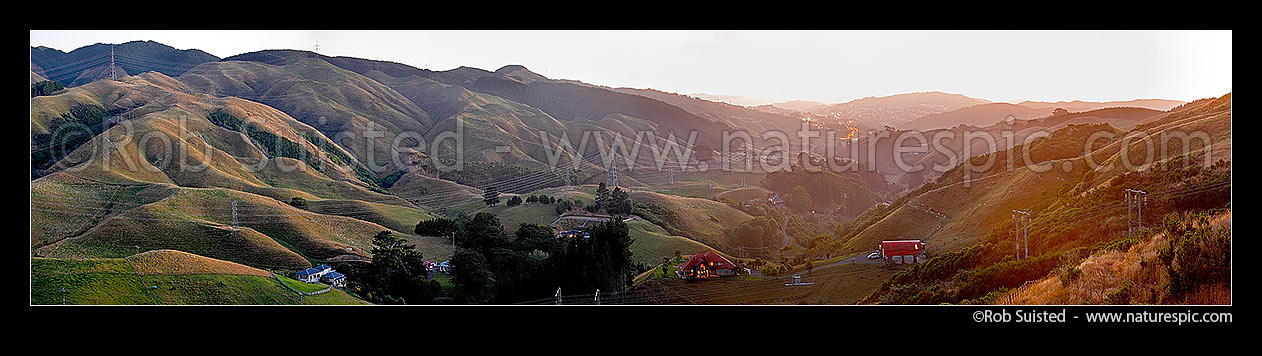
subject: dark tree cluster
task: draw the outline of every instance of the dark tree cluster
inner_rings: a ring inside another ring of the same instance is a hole
[[[616,186],[613,190],[608,189],[607,185],[601,182],[596,190],[596,199],[594,203],[584,207],[588,212],[595,213],[603,211],[613,215],[628,215],[632,213],[633,204],[627,192]]]
[[[373,238],[372,262],[359,268],[340,263],[337,269],[348,276],[348,289],[368,301],[379,304],[430,304],[442,289],[439,282],[430,279],[425,269],[423,255],[409,241],[384,230]]]
[[[559,287],[567,294],[591,293],[598,289],[608,292],[621,289],[630,282],[634,270],[630,249],[631,240],[625,223],[616,219],[587,228],[590,238],[556,238],[548,226],[523,223],[516,229],[516,238],[510,242],[500,222],[493,214],[479,213],[465,225],[464,236],[458,237],[460,248],[452,259],[453,271],[452,281],[456,299],[463,303],[513,303],[551,297]]]
[[[64,87],[60,82],[47,80],[31,84],[31,98],[50,95],[55,92],[64,89]]]

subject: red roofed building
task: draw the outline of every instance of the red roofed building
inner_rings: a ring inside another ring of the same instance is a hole
[[[881,255],[884,259],[897,263],[916,263],[918,259],[922,262],[926,259],[925,250],[925,244],[920,240],[897,240],[895,241],[882,241],[879,247]]]
[[[704,253],[694,254],[684,263],[679,266],[678,274],[681,278],[688,279],[695,279],[714,278],[736,274],[736,265],[729,260],[725,258],[713,251]]]

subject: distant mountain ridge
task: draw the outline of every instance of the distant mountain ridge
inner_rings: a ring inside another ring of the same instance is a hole
[[[830,104],[816,101],[800,100],[789,101],[767,104],[767,105],[779,108],[804,112],[809,112],[821,108],[826,107]]]
[[[891,126],[896,126],[923,116],[951,111],[975,105],[989,103],[989,100],[968,97],[964,95],[933,91],[891,95],[883,97],[868,97],[838,104],[834,104],[811,110],[812,113],[830,115],[845,119],[851,119],[869,124],[875,127],[886,125]]]
[[[989,126],[1012,116],[1017,119],[1026,119],[1050,115],[1054,109],[1048,108],[1033,108],[1025,106],[1006,103],[987,103],[942,113],[927,115],[897,126],[901,129],[914,130],[923,130],[953,127],[959,125],[967,125],[981,127]]]
[[[1068,102],[1063,101],[1055,102],[1029,101],[1023,101],[1016,104],[1023,106],[1034,108],[1062,108],[1072,112],[1078,112],[1110,107],[1138,107],[1161,111],[1167,111],[1178,106],[1185,104],[1185,102],[1173,100],[1159,99],[1134,99],[1136,100],[1096,102],[1076,100]]]
[[[116,75],[132,75],[150,71],[154,71],[173,77],[177,76],[202,63],[220,61],[218,57],[197,49],[180,50],[154,41],[132,41],[115,45],[100,43],[75,49],[68,53],[44,46],[31,47],[30,60],[32,64],[32,71],[44,78],[57,81],[68,87],[78,86],[110,75],[111,49],[112,47]]]

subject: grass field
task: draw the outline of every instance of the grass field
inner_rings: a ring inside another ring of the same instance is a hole
[[[200,273],[182,274],[160,273],[138,273],[136,267],[127,259],[61,259],[33,258],[31,262],[32,274],[32,304],[64,304],[77,304],[100,305],[142,305],[153,304],[176,305],[215,304],[251,305],[296,304],[367,304],[338,289],[316,296],[300,296],[287,289],[270,276],[265,277],[252,274],[232,274],[237,273],[253,273],[249,271],[228,271],[231,273]],[[141,263],[140,271],[153,266]]]
[[[746,188],[738,188],[725,191],[716,195],[716,199],[729,199],[735,201],[742,202],[757,199],[764,199],[768,195],[773,193],[765,188],[751,186]]]
[[[329,285],[322,283],[307,283],[292,278],[283,273],[276,273],[280,280],[280,281],[294,289],[303,292],[310,293],[326,289]]]
[[[649,192],[636,192],[631,194],[631,198],[636,201],[645,201],[655,203],[677,214],[679,218],[679,228],[686,237],[718,249],[730,247],[726,231],[753,217],[725,204],[706,199],[692,198]]]
[[[631,247],[634,261],[652,265],[660,263],[664,257],[673,257],[676,250],[686,255],[713,250],[705,245],[681,236],[670,235],[662,228],[649,222],[638,219],[628,222],[629,234],[634,241]]]

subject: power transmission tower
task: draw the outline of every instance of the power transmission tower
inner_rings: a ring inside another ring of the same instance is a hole
[[[669,168],[669,183],[667,184],[673,184],[675,183],[674,176],[674,172],[673,168]]]
[[[1133,189],[1125,189],[1125,197],[1127,205],[1128,217],[1128,238],[1136,232],[1143,229],[1142,222],[1142,207],[1146,201],[1146,197],[1147,193],[1145,191]],[[1132,211],[1136,212],[1134,217],[1132,217]]]
[[[110,63],[110,75],[109,73],[110,80],[117,80],[116,69],[115,71],[116,66],[115,57],[115,45],[111,44]]]
[[[1022,246],[1024,246],[1024,254],[1027,259],[1028,257],[1028,227],[1030,218],[1030,214],[1028,212],[1016,210],[1012,210],[1013,214],[1014,228],[1014,232],[1016,247],[1016,259],[1019,260],[1022,258]]]
[[[320,46],[319,45],[318,40],[316,40],[314,46],[314,52],[318,54],[320,50]]]

